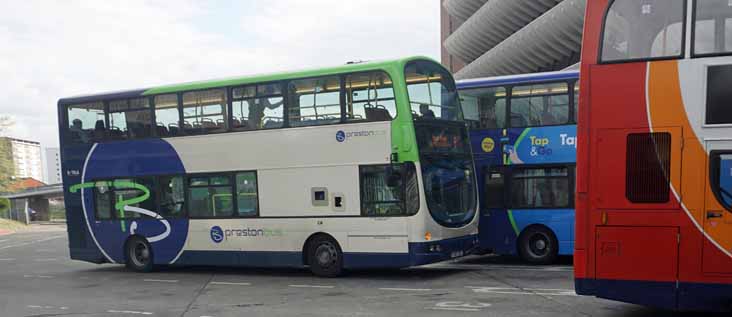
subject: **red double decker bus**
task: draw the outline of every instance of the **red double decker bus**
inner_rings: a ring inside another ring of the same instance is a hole
[[[667,309],[727,311],[732,304],[732,0],[593,0],[587,2],[580,83],[577,172],[575,265],[576,293]]]

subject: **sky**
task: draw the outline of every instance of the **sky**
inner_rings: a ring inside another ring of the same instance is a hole
[[[271,0],[203,1],[173,0],[163,1],[0,1],[0,73],[3,79],[0,87],[0,116],[10,116],[15,124],[7,134],[12,137],[42,142],[42,147],[58,147],[56,103],[60,98],[83,94],[148,87],[157,85],[337,65],[356,60],[374,60],[417,55],[423,55],[438,59],[440,50],[439,25],[439,0]]]

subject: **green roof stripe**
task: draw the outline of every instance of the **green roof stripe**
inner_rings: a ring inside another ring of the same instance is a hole
[[[393,60],[366,62],[354,64],[348,64],[340,66],[321,68],[306,70],[247,76],[223,79],[219,79],[202,81],[168,85],[151,88],[145,91],[142,95],[152,95],[221,87],[282,80],[294,78],[313,77],[332,74],[366,71],[370,70],[381,69],[388,71],[400,71],[407,62],[418,59],[434,61],[433,59],[427,57],[417,56]]]

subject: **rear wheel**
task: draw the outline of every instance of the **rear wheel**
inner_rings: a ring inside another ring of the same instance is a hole
[[[518,245],[519,253],[525,261],[535,264],[550,264],[554,262],[558,255],[558,244],[555,234],[549,229],[542,226],[528,227],[520,236]]]
[[[153,252],[151,246],[147,240],[138,236],[132,236],[125,245],[126,266],[131,269],[138,272],[151,272],[153,269]]]
[[[338,277],[342,272],[343,255],[340,247],[335,240],[327,236],[321,235],[313,238],[309,244],[308,251],[308,264],[313,274],[323,277]]]

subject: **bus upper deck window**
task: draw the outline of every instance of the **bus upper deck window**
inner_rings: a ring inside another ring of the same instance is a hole
[[[695,1],[694,32],[693,40],[694,38],[694,55],[702,55],[726,53],[732,53],[732,3],[728,0],[706,0],[702,1]]]
[[[71,142],[78,143],[88,143],[100,140],[105,136],[106,132],[104,105],[102,102],[95,102],[86,104],[72,105],[68,107],[68,128],[67,137]]]
[[[685,7],[685,0],[649,1],[625,0],[615,0],[612,4],[605,19],[603,34],[601,62],[612,62],[658,58],[668,58],[679,57],[683,54],[682,50],[683,44],[683,30]]]
[[[394,92],[391,79],[385,72],[379,71],[372,72],[351,74],[346,77],[345,85],[346,93],[346,121],[387,121],[397,116]]]

